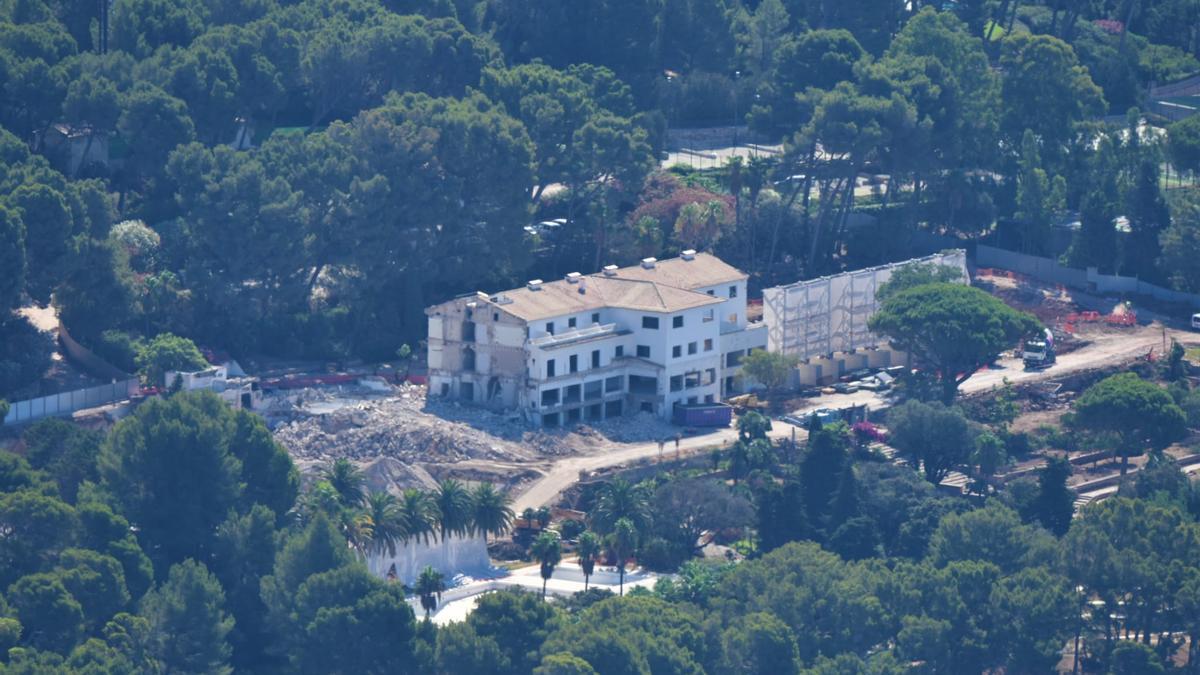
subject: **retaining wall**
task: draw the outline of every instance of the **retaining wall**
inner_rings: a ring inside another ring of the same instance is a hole
[[[1067,267],[1052,259],[1023,254],[980,244],[976,246],[975,262],[978,267],[997,267],[1025,274],[1045,282],[1059,284],[1097,294],[1131,294],[1151,297],[1164,302],[1189,305],[1200,310],[1200,295],[1172,290],[1131,277],[1116,275],[1100,274],[1095,267],[1084,270]]]

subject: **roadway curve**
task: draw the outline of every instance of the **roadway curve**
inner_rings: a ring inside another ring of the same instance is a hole
[[[1038,381],[1052,381],[1070,374],[1127,363],[1145,355],[1152,349],[1160,355],[1164,332],[1159,324],[1136,328],[1127,333],[1112,333],[1095,337],[1091,344],[1059,357],[1055,366],[1043,371],[1024,371],[1019,360],[1011,358],[999,359],[998,368],[982,371],[973,376],[960,387],[961,393],[979,393],[1001,385],[1006,378],[1014,384]],[[541,477],[531,483],[514,499],[513,508],[518,514],[526,508],[536,508],[550,504],[565,490],[579,481],[581,472],[589,472],[632,463],[657,456],[659,451],[657,442],[637,444],[620,444],[605,452],[564,458],[551,464]],[[887,401],[874,392],[861,391],[855,394],[823,396],[809,400],[804,409],[867,404],[873,408],[886,407]],[[725,445],[736,439],[736,429],[724,428],[707,434],[683,438],[680,444],[680,455],[687,455]],[[1165,336],[1190,345],[1200,344],[1200,334],[1167,329]],[[793,426],[774,420],[771,437],[784,439],[793,433]],[[667,443],[664,455],[671,456],[676,452],[673,443]],[[804,437],[804,430],[797,430],[798,437]]]

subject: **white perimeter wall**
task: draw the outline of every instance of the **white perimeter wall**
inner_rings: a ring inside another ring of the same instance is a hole
[[[443,574],[448,584],[455,575],[462,574],[474,577],[487,577],[492,571],[483,537],[479,535],[468,537],[453,535],[444,542],[431,538],[428,544],[421,541],[412,541],[396,547],[396,556],[389,556],[386,551],[381,555],[370,555],[367,561],[368,569],[377,576],[385,576],[391,565],[395,564],[399,580],[411,586],[427,564]]]

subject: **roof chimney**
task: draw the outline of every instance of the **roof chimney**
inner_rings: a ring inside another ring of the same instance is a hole
[[[533,291],[540,291],[543,283],[542,279],[535,279],[527,282],[527,286],[528,290]]]
[[[648,257],[641,260],[641,266],[646,269],[654,269],[657,261],[655,257]]]
[[[687,261],[691,261],[695,259],[696,251],[692,249],[688,249],[681,252],[681,256],[683,260]]]
[[[616,276],[618,270],[618,266],[614,264],[610,264],[603,268],[603,274],[608,277]]]
[[[581,276],[580,272],[571,272],[566,275],[565,280],[569,283],[579,283]]]

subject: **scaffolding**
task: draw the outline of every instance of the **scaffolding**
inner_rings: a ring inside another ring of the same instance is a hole
[[[961,270],[963,283],[968,283],[965,249],[954,249],[929,256],[771,288],[764,290],[764,321],[768,327],[768,350],[795,356],[801,359],[823,357],[881,345],[885,339],[870,332],[867,322],[877,309],[876,291],[896,270],[909,265],[930,264],[953,267]]]

